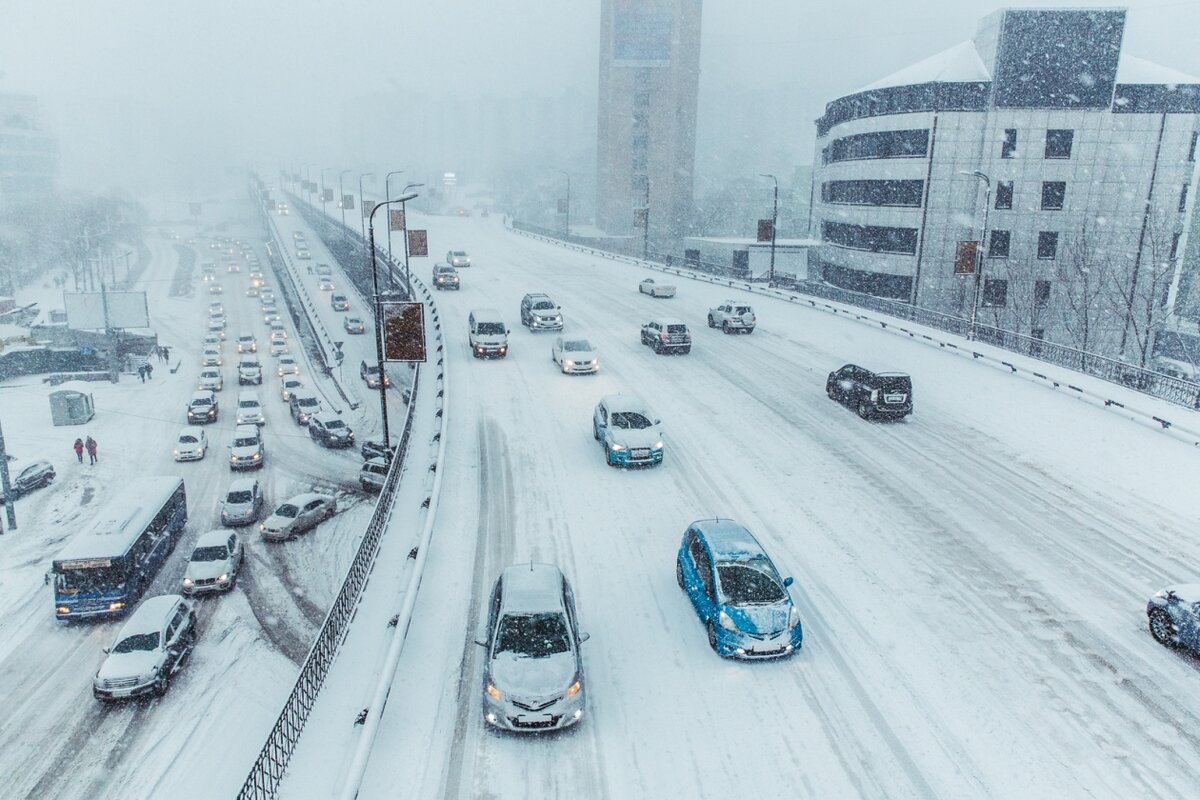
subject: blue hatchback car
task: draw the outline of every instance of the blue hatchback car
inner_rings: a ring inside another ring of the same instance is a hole
[[[686,530],[678,553],[676,569],[678,583],[690,599],[699,618],[706,626],[710,646],[721,656],[748,659],[778,658],[790,655],[800,648],[803,636],[800,618],[787,589],[793,582],[791,577],[781,578],[773,563],[751,532],[736,522],[724,518],[695,521]]]

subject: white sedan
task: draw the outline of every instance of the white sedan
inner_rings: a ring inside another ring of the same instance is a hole
[[[579,339],[558,337],[552,348],[552,359],[560,368],[564,374],[581,374],[598,372],[599,360],[594,348],[587,339]]]
[[[284,375],[299,374],[299,367],[295,359],[289,356],[283,356],[280,359],[277,371],[279,377],[283,377]]]
[[[674,297],[676,293],[676,288],[674,285],[662,284],[657,283],[653,278],[648,278],[640,282],[639,287],[639,292],[658,298],[667,298]]]
[[[208,444],[206,434],[202,428],[195,426],[189,426],[182,429],[174,449],[174,460],[182,461],[202,460],[206,453]]]

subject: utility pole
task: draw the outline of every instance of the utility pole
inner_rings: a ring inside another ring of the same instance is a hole
[[[12,491],[8,466],[8,462],[2,429],[0,427],[0,487],[6,500],[6,512],[9,529],[13,531],[17,530],[17,523],[15,513],[15,500]],[[0,524],[0,535],[5,531]]]
[[[774,286],[777,225],[778,215],[778,180],[773,174],[760,174],[760,176],[771,178],[774,183],[774,197],[771,238],[770,262],[768,278],[768,287]]]

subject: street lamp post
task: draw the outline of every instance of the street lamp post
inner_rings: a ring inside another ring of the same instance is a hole
[[[408,195],[410,189],[423,187],[424,183],[408,183],[403,190],[405,196],[401,201],[401,206],[404,218],[404,253],[405,275],[407,299],[411,300],[413,296],[412,292],[410,271],[409,266],[409,254],[407,220],[408,221],[405,204],[408,199],[412,199],[416,197],[416,193]]]
[[[369,227],[370,263],[373,281],[374,301],[374,315],[377,363],[379,374],[379,393],[383,433],[384,448],[390,448],[391,444],[387,409],[384,364],[382,311],[378,282],[373,217],[378,210],[393,203],[403,203],[416,197],[416,193],[404,195],[396,200],[389,200],[374,207],[368,217]]]
[[[385,202],[390,202],[390,176],[404,173],[403,169],[389,172],[385,176]],[[387,233],[388,255],[390,261],[394,258],[392,247],[390,212],[387,227]],[[394,274],[393,270],[390,267],[388,271],[389,281],[389,288],[395,289]]]
[[[571,183],[570,174],[564,170],[558,169],[556,171],[566,176],[566,199],[565,222],[564,228],[566,236],[570,238],[570,189]]]
[[[648,240],[649,228],[650,198],[650,189],[648,177],[645,186],[645,194],[643,210],[643,260],[648,260]]]
[[[363,179],[368,177],[373,178],[373,173],[364,173],[359,175],[359,198],[360,232],[364,239],[366,237],[365,222],[365,217],[363,210],[365,207],[363,195]]]
[[[341,210],[342,230],[341,229],[342,238],[345,239],[345,218],[344,195],[342,176],[353,171],[350,169],[344,169],[339,174],[339,190],[338,205]]]
[[[982,181],[986,187],[985,192],[984,214],[980,240],[976,255],[973,298],[967,339],[974,342],[977,335],[977,320],[980,298],[982,275],[982,269],[986,236],[988,215],[990,207],[990,177],[981,171],[976,170],[972,172],[959,171],[959,174],[972,176]]]
[[[330,168],[321,168],[321,189],[322,211],[324,216],[326,211],[325,186],[325,174]]]
[[[760,176],[772,179],[774,183],[774,195],[772,225],[771,238],[770,263],[768,277],[768,287],[774,286],[776,244],[778,212],[778,179],[772,174],[760,174]]]

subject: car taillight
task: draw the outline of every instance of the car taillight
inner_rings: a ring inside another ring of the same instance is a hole
[[[878,402],[879,393],[879,389],[872,389],[870,395],[870,400],[873,402]]]
[[[660,336],[661,340],[665,342],[669,340],[669,334],[665,332],[663,332]]]

